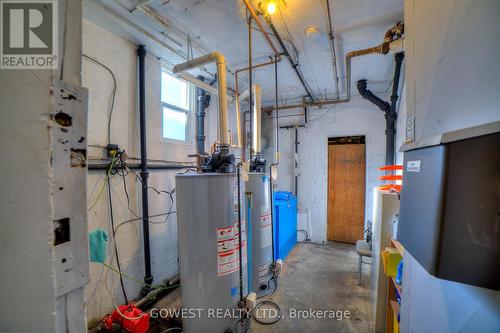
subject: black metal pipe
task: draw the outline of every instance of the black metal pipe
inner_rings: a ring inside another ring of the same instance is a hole
[[[386,136],[386,165],[393,165],[394,161],[396,126],[397,115],[396,110],[396,106],[397,102],[401,68],[402,62],[404,58],[404,53],[400,52],[395,55],[395,68],[392,93],[391,98],[391,103],[386,102],[375,95],[369,90],[367,88],[367,84],[366,80],[361,80],[357,81],[357,87],[361,96],[374,104],[385,113],[386,124],[386,128],[385,132]]]
[[[390,114],[391,112],[391,104],[381,99],[375,95],[369,90],[367,88],[367,84],[366,80],[358,80],[357,83],[357,88],[361,96],[377,106],[378,108],[384,112],[386,121],[386,128],[385,132],[386,136],[386,165],[393,165],[394,159],[393,157],[394,153],[394,140],[395,133],[394,122]]]
[[[149,175],[147,159],[146,111],[145,102],[146,97],[145,92],[145,64],[146,50],[144,45],[139,45],[137,50],[139,69],[139,105],[140,139],[141,165],[141,169],[140,174],[142,186],[142,206],[143,228],[143,241],[144,251],[145,271],[144,282],[146,286],[141,290],[141,294],[145,295],[148,293],[153,281],[153,277],[151,271],[151,261],[150,246],[149,231],[148,188],[148,179]]]
[[[290,64],[294,70],[301,83],[303,87],[306,92],[306,95],[312,100],[314,100],[313,96],[303,76],[298,67],[299,67],[299,63],[298,62],[296,63],[290,54],[279,33],[270,19],[267,21],[274,35],[278,41],[283,52],[283,53],[287,58]]]
[[[178,170],[194,168],[196,166],[187,166],[175,164],[148,164],[147,167],[148,169],[167,170]],[[105,163],[94,163],[88,164],[88,171],[108,171],[110,166],[109,162]],[[141,169],[141,163],[131,163],[133,164],[128,164],[128,168],[133,170],[137,170]],[[113,168],[117,168],[116,164]]]
[[[197,154],[201,155],[205,155],[205,116],[206,114],[205,109],[209,106],[210,100],[210,94],[208,94],[206,90],[196,87],[197,104],[196,109],[196,123],[195,125],[197,134],[196,135],[196,150]],[[204,81],[204,77],[200,75],[196,78],[200,80],[200,81]]]
[[[402,62],[404,58],[404,53],[400,52],[395,55],[395,68],[392,91],[391,100],[391,106],[389,114],[386,113],[386,136],[387,140],[386,145],[387,152],[386,161],[386,165],[393,165],[395,158],[395,143],[396,127],[397,115],[396,111],[398,96],[399,85],[401,68]]]
[[[381,110],[386,113],[390,111],[391,107],[391,105],[387,102],[381,99],[375,95],[369,90],[367,88],[367,81],[363,79],[364,80],[361,80],[357,81],[357,89],[361,96],[374,104]]]

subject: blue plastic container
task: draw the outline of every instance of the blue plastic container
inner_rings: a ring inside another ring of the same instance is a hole
[[[290,192],[274,192],[274,199],[274,256],[275,260],[280,259],[285,260],[288,255],[297,243],[297,198]]]

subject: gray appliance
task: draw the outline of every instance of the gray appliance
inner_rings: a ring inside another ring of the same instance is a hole
[[[184,333],[226,333],[230,332],[235,333],[246,332],[248,328],[248,320],[241,321],[233,314],[239,314],[238,305],[240,292],[238,232],[238,183],[236,173],[203,173],[199,174],[180,174],[176,176],[177,209],[182,307],[188,309],[202,309],[193,316],[183,317]],[[247,296],[247,250],[245,226],[245,209],[240,200],[241,207],[242,229],[243,295]],[[218,315],[217,311],[231,311],[231,316],[225,317]],[[240,194],[244,196],[244,187],[241,181]]]
[[[272,219],[269,176],[264,172],[249,172],[249,179],[246,184],[249,226],[248,240],[249,242],[249,255],[248,264],[250,269],[249,280],[249,290],[255,292],[258,298],[264,296],[271,292],[274,287],[271,282],[273,275],[272,266],[273,262],[272,243],[273,245],[272,223]]]
[[[398,231],[398,239],[409,253],[431,274],[439,278],[478,286],[496,290],[500,289],[500,121],[491,124],[443,134],[423,141],[404,146],[404,168]]]

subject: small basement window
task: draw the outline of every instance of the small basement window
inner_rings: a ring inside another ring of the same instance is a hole
[[[189,116],[191,104],[190,101],[190,84],[178,79],[170,74],[166,69],[162,69],[161,80],[162,123],[162,137],[166,139],[171,139],[181,141],[187,141],[189,125]]]

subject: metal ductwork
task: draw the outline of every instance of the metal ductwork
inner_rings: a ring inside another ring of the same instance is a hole
[[[209,63],[216,63],[217,67],[217,76],[218,80],[217,87],[219,111],[219,131],[218,138],[221,146],[229,146],[228,129],[227,93],[226,70],[226,61],[224,56],[218,52],[213,52],[211,53],[174,66],[172,70],[174,74],[179,74],[188,70],[200,67]]]

